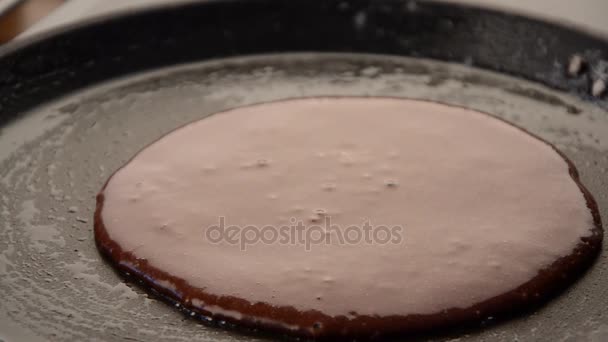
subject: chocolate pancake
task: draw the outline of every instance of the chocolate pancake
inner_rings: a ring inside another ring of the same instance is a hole
[[[482,322],[534,307],[573,281],[594,259],[601,247],[602,231],[597,205],[579,180],[575,167],[555,148],[527,132],[487,114],[436,103],[401,99],[349,97],[294,99],[229,110],[179,128],[148,146],[112,176],[96,198],[95,235],[98,248],[119,270],[129,273],[149,288],[184,307],[196,317],[297,336],[321,338],[372,338],[438,331],[445,328]]]

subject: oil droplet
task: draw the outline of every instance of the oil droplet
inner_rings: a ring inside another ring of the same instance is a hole
[[[409,12],[413,12],[417,11],[418,7],[418,6],[416,2],[417,1],[411,0],[406,3],[405,10]]]
[[[327,211],[324,209],[318,208],[313,211],[315,215],[320,216],[325,216],[327,215]]]
[[[260,168],[268,167],[270,163],[269,160],[265,159],[258,159],[256,162],[256,166]]]
[[[598,79],[593,83],[591,92],[593,97],[599,97],[603,95],[606,91],[606,84],[604,80],[600,79]]]
[[[353,22],[355,27],[359,30],[363,29],[365,27],[367,19],[367,16],[365,12],[361,11],[360,10],[353,18]]]
[[[390,188],[394,188],[398,187],[398,182],[396,180],[392,179],[386,179],[384,183],[386,187]]]
[[[579,75],[582,69],[584,61],[580,55],[573,55],[570,60],[568,67],[568,73],[571,77],[575,77]]]
[[[365,76],[366,77],[373,77],[378,75],[381,71],[382,70],[378,67],[374,66],[370,66],[361,70],[361,75]]]
[[[335,191],[337,187],[338,186],[334,183],[323,183],[321,187],[323,191],[330,192]]]

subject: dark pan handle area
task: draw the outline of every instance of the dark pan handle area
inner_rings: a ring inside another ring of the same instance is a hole
[[[572,54],[583,55],[589,66],[602,65],[608,57],[608,41],[575,30],[515,15],[454,4],[390,0],[217,0],[180,5],[175,5],[96,20],[38,36],[25,41],[12,43],[0,49],[0,126],[29,108],[82,87],[115,77],[159,67],[208,59],[253,54],[308,51],[331,52],[359,52],[421,57],[460,62],[533,80],[555,88],[571,92],[605,107],[607,101],[594,99],[589,94],[591,79],[588,72],[573,78],[567,77],[565,70]]]

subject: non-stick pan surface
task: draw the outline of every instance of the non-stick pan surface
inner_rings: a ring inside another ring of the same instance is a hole
[[[433,100],[484,111],[518,125],[556,145],[578,167],[583,182],[596,197],[604,223],[608,221],[608,100],[590,95],[591,84],[607,74],[608,44],[599,38],[534,20],[485,10],[438,3],[388,0],[378,1],[245,0],[241,1],[211,1],[163,8],[102,20],[3,47],[0,52],[0,339],[16,340],[189,341],[233,340],[243,341],[261,338],[201,325],[122,279],[99,255],[93,242],[92,219],[96,194],[110,174],[143,147],[178,126],[227,108],[290,97],[322,95],[378,95]],[[554,341],[608,341],[607,259],[604,253],[584,277],[557,298],[536,311],[502,322],[488,316],[482,328],[433,337],[481,341]],[[585,61],[579,74],[572,76],[565,73],[571,57],[577,53]]]

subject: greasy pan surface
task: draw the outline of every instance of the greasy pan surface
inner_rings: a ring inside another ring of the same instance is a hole
[[[0,337],[66,340],[94,337],[103,340],[151,340],[243,340],[258,338],[210,328],[186,319],[163,303],[149,298],[137,287],[127,287],[95,250],[92,231],[95,196],[109,175],[140,149],[175,127],[218,111],[242,105],[291,97],[322,95],[382,95],[434,100],[485,111],[522,127],[557,146],[578,167],[582,181],[596,198],[604,223],[607,204],[608,134],[607,101],[589,96],[590,84],[606,64],[608,45],[601,40],[566,29],[510,15],[451,5],[395,1],[254,1],[221,1],[173,7],[104,21],[9,46],[0,51],[0,288],[5,295],[0,303]],[[489,316],[484,330],[465,332],[471,340],[545,339],[604,339],[608,333],[608,321],[602,316],[608,303],[605,286],[606,263],[604,255],[580,282],[534,314],[497,325]],[[579,77],[568,77],[565,72],[571,54],[581,54],[587,63]],[[202,62],[127,78],[126,74],[193,62]],[[515,75],[518,79],[478,69],[473,66]],[[314,51],[335,54],[293,54]],[[457,62],[451,65],[426,58]],[[99,84],[117,76],[122,80]]]

